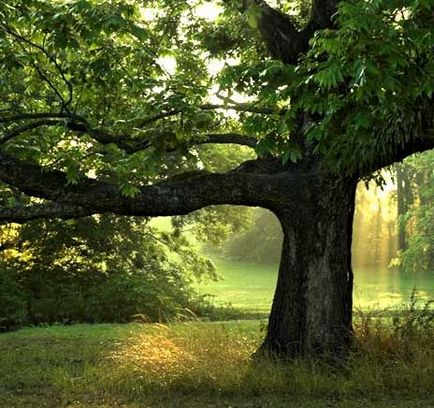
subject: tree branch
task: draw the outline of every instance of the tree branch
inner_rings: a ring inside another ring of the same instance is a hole
[[[248,172],[240,166],[239,170],[221,174],[220,173],[198,172],[182,174],[154,185],[148,185],[140,188],[140,192],[135,197],[126,197],[121,194],[118,187],[109,183],[87,178],[83,176],[76,185],[68,184],[64,173],[54,170],[48,171],[38,166],[25,163],[12,157],[4,152],[0,152],[0,180],[17,188],[27,195],[42,198],[68,206],[80,207],[88,214],[110,212],[123,215],[142,216],[155,216],[182,215],[199,209],[209,205],[226,204],[260,206],[267,208],[273,208],[273,201],[272,196],[276,196],[275,191],[278,187],[278,174],[267,174],[255,172]],[[291,180],[285,179],[286,186],[291,184]],[[272,166],[272,172],[276,171],[276,166]]]
[[[33,220],[43,218],[51,218],[72,219],[88,216],[95,213],[78,206],[67,205],[63,205],[55,203],[48,203],[46,204],[36,204],[25,206],[19,206],[11,208],[0,208],[0,222],[24,223]]]
[[[333,16],[337,10],[337,6],[340,0],[312,0],[312,8],[310,21],[308,25],[306,30],[313,33],[317,30],[328,28],[334,28]]]
[[[233,144],[242,145],[253,148],[257,147],[257,140],[251,137],[245,135],[233,133],[221,134],[216,134],[213,133],[205,135],[204,141],[195,142],[192,144]]]
[[[134,138],[130,136],[119,135],[115,135],[95,129],[91,128],[83,118],[71,114],[29,113],[20,115],[0,117],[0,123],[8,123],[27,119],[44,118],[37,121],[36,120],[22,126],[18,126],[5,134],[0,140],[0,145],[23,133],[43,126],[62,126],[72,131],[89,135],[98,142],[105,145],[113,143],[130,154],[150,147],[152,144],[150,140],[144,139]],[[214,133],[202,136],[199,140],[189,142],[190,145],[210,143],[223,144],[237,144],[255,148],[257,143],[254,138],[244,135],[233,133],[221,134]],[[62,120],[51,118],[65,118]]]
[[[317,30],[333,27],[332,15],[336,12],[338,0],[312,0],[312,8],[311,17],[309,22],[304,29],[298,30],[291,17],[282,12],[271,7],[263,0],[242,0],[242,12],[252,12],[258,14],[257,27],[272,57],[288,64],[296,64],[300,55],[306,52],[309,47],[309,41]]]
[[[71,114],[69,113],[42,112],[33,112],[29,113],[21,113],[13,115],[9,114],[0,114],[0,123],[6,123],[17,122],[25,120],[38,119],[44,119],[67,118],[71,118]]]
[[[423,137],[419,137],[411,139],[404,143],[396,146],[393,156],[387,156],[378,155],[367,173],[360,175],[362,177],[367,176],[382,168],[386,167],[396,162],[400,162],[407,157],[415,153],[420,153],[424,151],[434,149],[434,128],[429,128],[424,131]]]
[[[66,75],[62,68],[58,62],[55,56],[50,54],[44,47],[28,39],[11,29],[6,24],[2,23],[0,26],[5,32],[9,34],[17,40],[23,50],[27,50],[22,46],[21,41],[37,49],[42,52],[45,57],[52,63],[58,72],[62,81],[63,81],[66,86],[68,90],[68,98],[66,101],[63,97],[60,92],[54,85],[46,76],[38,66],[33,62],[32,64],[35,69],[43,80],[46,81],[60,99],[64,108],[67,110],[68,105],[72,102],[73,96],[73,87],[70,81],[66,77]]]
[[[245,103],[238,103],[236,104],[232,103],[227,105],[219,104],[205,104],[198,106],[199,110],[232,110],[240,112],[246,112],[262,114],[281,114],[283,111],[270,107],[260,107]],[[166,112],[162,112],[157,114],[146,117],[137,121],[135,127],[139,128],[143,128],[150,124],[159,120],[175,116],[183,112],[183,109],[174,109]]]
[[[0,140],[0,144],[3,144],[15,137],[27,131],[35,129],[39,127],[46,126],[53,126],[60,125],[64,124],[64,121],[46,119],[42,120],[36,121],[26,124],[28,125],[19,126],[10,131],[6,132],[4,136]]]

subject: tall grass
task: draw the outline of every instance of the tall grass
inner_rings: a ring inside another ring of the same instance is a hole
[[[357,319],[355,326],[355,345],[347,360],[338,366],[307,359],[301,359],[284,363],[268,358],[253,362],[250,357],[261,341],[258,321],[248,321],[217,323],[140,324],[100,326],[83,326],[25,330],[0,336],[0,394],[8,395],[8,407],[35,406],[72,406],[65,402],[75,402],[80,406],[168,407],[190,405],[176,405],[174,401],[195,399],[197,407],[242,406],[240,400],[281,401],[281,405],[271,403],[255,405],[259,407],[308,406],[372,406],[365,401],[386,400],[382,406],[387,407],[390,400],[399,401],[394,406],[434,407],[434,312],[431,308],[419,309],[411,307],[393,318],[365,315]],[[22,394],[32,395],[35,405],[21,405],[17,402]],[[214,405],[215,401],[237,400],[238,404]],[[300,402],[294,405],[283,405],[288,400]],[[414,402],[405,405],[406,399]]]
[[[108,357],[114,372],[102,380],[104,385],[123,395],[128,389],[128,395],[136,399],[150,394],[171,393],[190,393],[206,395],[242,395],[246,397],[274,394],[287,394],[298,397],[357,397],[393,395],[410,396],[434,396],[434,327],[415,323],[412,315],[402,317],[398,327],[391,325],[390,320],[362,318],[356,327],[355,346],[347,361],[338,367],[313,360],[301,359],[288,363],[282,363],[270,358],[254,362],[249,358],[260,342],[260,338],[244,333],[242,327],[229,327],[222,325],[209,325],[205,328],[195,324],[186,324],[182,326],[159,326],[153,334],[134,336]]]

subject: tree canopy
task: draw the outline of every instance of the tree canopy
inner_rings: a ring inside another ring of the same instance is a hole
[[[1,70],[2,179],[27,193],[65,204],[84,207],[71,209],[73,214],[109,211],[156,214],[188,212],[213,202],[191,202],[183,208],[168,204],[179,188],[186,190],[193,183],[196,187],[195,195],[206,194],[210,199],[209,186],[220,181],[219,176],[206,173],[189,175],[182,180],[166,181],[179,172],[227,170],[233,162],[220,167],[221,154],[212,154],[202,143],[230,143],[255,147],[257,154],[279,156],[283,162],[296,162],[309,155],[326,157],[330,166],[343,172],[365,176],[410,152],[432,146],[432,119],[433,59],[432,6],[429,1],[382,1],[341,3],[331,21],[326,10],[334,10],[334,2],[314,2],[312,12],[306,11],[306,4],[281,4],[282,10],[302,9],[300,19],[293,21],[286,15],[262,2],[152,2],[143,7],[140,2],[92,1],[55,2],[38,0],[25,3],[8,1],[1,6],[0,46],[2,55]],[[281,23],[279,35],[289,37],[293,31],[306,40],[277,47],[268,20]],[[248,183],[248,176],[232,173],[224,178],[232,192],[241,183]],[[216,7],[217,20],[210,20],[200,14],[200,7]],[[210,201],[240,203],[249,197],[224,197],[224,188],[218,198]],[[142,189],[146,196],[161,197],[164,203],[138,203]],[[309,118],[300,133],[300,111]],[[95,198],[100,195],[113,196],[109,204]],[[38,207],[35,214],[55,210],[53,204],[49,209]],[[167,190],[151,187],[162,180]],[[236,102],[237,92],[243,96],[245,102]],[[304,57],[297,60],[297,56],[310,47]],[[323,27],[316,19],[330,21]],[[60,215],[68,209],[56,206]]]
[[[415,152],[434,148],[433,102],[434,76],[433,6],[431,0],[378,0],[349,2],[333,0],[298,2],[251,0],[209,2],[197,1],[102,1],[82,0],[60,1],[32,0],[25,3],[9,0],[0,5],[0,123],[1,127],[0,180],[27,196],[38,197],[30,202],[18,194],[5,198],[6,205],[0,212],[1,219],[20,222],[40,217],[74,217],[107,212],[137,216],[182,215],[210,205],[229,204],[264,207],[277,214],[285,235],[279,277],[264,348],[286,355],[329,348],[338,353],[350,339],[352,278],[351,261],[352,214],[357,180]],[[212,10],[216,18],[209,18],[205,9]]]

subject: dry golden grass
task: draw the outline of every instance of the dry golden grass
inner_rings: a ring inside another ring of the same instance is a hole
[[[262,336],[257,321],[214,323],[181,323],[166,325],[145,324],[80,326],[25,330],[0,336],[0,407],[86,407],[195,407],[268,407],[272,408],[355,407],[434,407],[434,326],[401,314],[400,321],[368,317],[356,321],[356,347],[347,360],[339,366],[331,366],[326,363],[304,359],[282,364],[267,358],[254,364],[249,357],[259,344]]]

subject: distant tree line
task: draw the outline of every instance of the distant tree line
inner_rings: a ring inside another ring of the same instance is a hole
[[[368,267],[379,266],[386,267],[390,265],[399,266],[402,271],[408,273],[434,273],[434,151],[429,151],[409,158],[391,169],[391,174],[396,186],[395,190],[378,194],[373,181],[368,190],[363,182],[358,185],[353,233],[353,261],[355,266]],[[224,254],[231,259],[252,262],[277,264],[279,261],[283,235],[277,218],[270,212],[259,209],[252,213],[251,223],[248,229],[235,235],[223,245]]]

